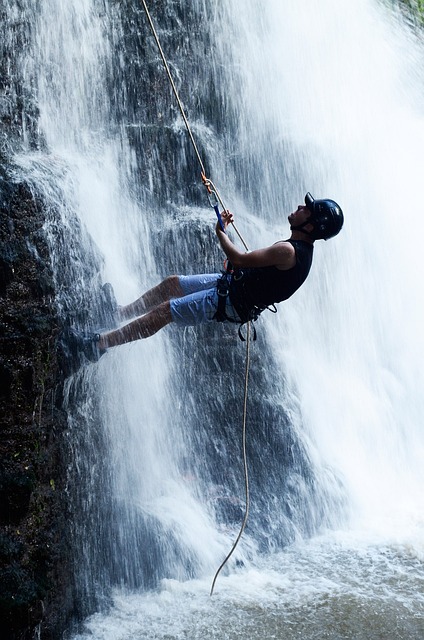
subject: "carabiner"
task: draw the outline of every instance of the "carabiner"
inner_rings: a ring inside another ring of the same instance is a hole
[[[211,207],[214,208],[219,205],[218,199],[215,191],[214,190],[210,190],[207,194],[208,200]]]

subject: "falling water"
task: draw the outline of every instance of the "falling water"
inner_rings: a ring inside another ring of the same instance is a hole
[[[313,274],[300,294],[270,326],[276,352],[301,402],[302,423],[319,462],[340,468],[357,517],[375,521],[384,516],[398,521],[397,509],[408,510],[405,503],[421,504],[422,485],[421,392],[423,379],[421,359],[423,345],[419,318],[424,307],[418,253],[411,248],[411,233],[421,235],[422,221],[416,207],[416,191],[420,181],[423,136],[422,47],[417,37],[400,22],[400,15],[387,15],[387,8],[367,0],[348,7],[336,2],[289,6],[275,3],[266,10],[249,2],[242,15],[232,16],[234,31],[232,61],[248,99],[242,103],[234,90],[227,97],[238,117],[238,145],[251,164],[243,172],[252,211],[258,194],[269,227],[277,224],[282,202],[295,200],[305,189],[340,200],[346,211],[346,227],[339,241],[317,248]]]
[[[422,358],[424,350],[420,321],[424,307],[418,253],[410,238],[421,234],[419,191],[423,139],[422,46],[416,33],[393,8],[373,0],[308,2],[236,0],[212,6],[193,0],[189,7],[172,4],[152,12],[207,165],[252,248],[288,235],[286,217],[309,190],[317,197],[332,197],[342,205],[347,220],[342,235],[328,243],[317,243],[313,271],[305,286],[274,315],[258,321],[259,341],[253,346],[248,443],[253,508],[249,525],[228,575],[221,576],[216,597],[209,599],[210,579],[234,539],[243,505],[240,450],[242,376],[244,349],[232,327],[168,328],[150,340],[123,346],[67,379],[64,403],[69,416],[69,503],[73,513],[72,536],[76,566],[75,593],[82,613],[94,609],[115,589],[112,609],[90,618],[78,638],[189,638],[421,638],[424,632],[423,516]],[[60,289],[58,304],[62,314],[89,328],[96,315],[76,309],[102,281],[112,282],[120,305],[128,302],[168,273],[219,269],[221,259],[212,231],[213,217],[196,182],[198,170],[140,5],[123,6],[104,0],[42,1],[33,15],[31,56],[25,59],[25,74],[35,80],[42,144],[38,151],[21,151],[15,162],[53,210],[45,229],[51,241],[58,282],[64,261],[76,286]],[[58,225],[70,242],[58,246]]]

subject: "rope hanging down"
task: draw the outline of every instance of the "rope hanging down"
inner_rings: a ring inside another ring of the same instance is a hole
[[[245,514],[237,537],[231,549],[217,570],[212,583],[210,594],[212,596],[217,578],[222,569],[230,558],[235,550],[240,539],[243,533],[248,519],[250,503],[249,492],[249,480],[247,464],[246,441],[246,427],[247,407],[248,385],[248,380],[250,361],[250,335],[251,323],[250,320],[247,324],[246,349],[245,374],[243,410],[242,446],[245,489]]]
[[[222,227],[221,217],[219,210],[218,201],[224,211],[227,209],[217,189],[211,180],[207,178],[204,166],[176,87],[147,6],[145,0],[141,0],[153,35],[155,40],[179,108],[201,169],[201,175],[202,181],[207,190],[209,202],[214,209]],[[247,324],[246,351],[243,414],[242,443],[243,462],[245,489],[245,512],[239,533],[230,551],[217,570],[212,583],[210,594],[212,596],[217,578],[222,569],[234,552],[243,533],[248,519],[250,499],[249,498],[249,482],[246,449],[246,424],[247,410],[248,378],[250,362],[250,336],[251,320]],[[231,223],[233,228],[243,245],[246,251],[248,251],[248,247],[233,221]]]

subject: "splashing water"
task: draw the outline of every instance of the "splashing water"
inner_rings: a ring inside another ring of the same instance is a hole
[[[111,612],[91,617],[86,626],[96,639],[163,638],[297,638],[421,638],[423,633],[423,393],[421,320],[424,308],[419,255],[411,238],[421,236],[419,192],[424,125],[422,81],[423,44],[398,13],[373,0],[350,3],[323,0],[306,3],[233,1],[211,7],[199,0],[184,8],[166,8],[159,27],[197,135],[251,249],[287,236],[286,217],[310,190],[315,197],[333,197],[344,208],[346,224],[338,239],[317,243],[312,274],[300,291],[275,316],[261,318],[259,346],[252,365],[258,376],[251,389],[257,432],[250,434],[256,510],[230,576],[222,578],[216,599],[208,600],[209,580],[233,539],[236,522],[221,521],[217,502],[239,504],[237,428],[241,350],[230,327],[178,332],[172,328],[146,342],[121,347],[67,382],[69,415],[83,414],[88,422],[95,403],[106,448],[107,477],[96,532],[111,527],[107,558],[96,551],[89,525],[78,520],[74,541],[83,545],[81,575],[94,574],[80,590],[84,597],[103,576],[92,567],[108,564],[107,582],[145,590],[128,595],[117,592]],[[35,18],[31,74],[37,82],[41,129],[47,152],[25,153],[16,158],[20,168],[63,213],[74,211],[102,257],[102,278],[113,283],[120,304],[128,302],[172,270],[209,270],[217,255],[209,229],[213,221],[191,185],[195,171],[182,124],[169,97],[141,9],[93,0],[43,1]],[[72,444],[79,469],[90,448],[95,461],[98,425]],[[98,488],[81,475],[83,503],[95,501]],[[210,47],[199,66],[201,47]]]

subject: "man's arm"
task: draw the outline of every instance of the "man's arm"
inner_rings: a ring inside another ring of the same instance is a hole
[[[258,267],[275,266],[283,270],[287,270],[295,266],[296,260],[296,256],[293,246],[287,242],[278,242],[268,247],[251,251],[245,253],[239,250],[229,238],[227,234],[222,229],[218,222],[215,229],[221,246],[228,259],[234,267]],[[224,211],[221,215],[225,229],[232,221],[232,214]]]

